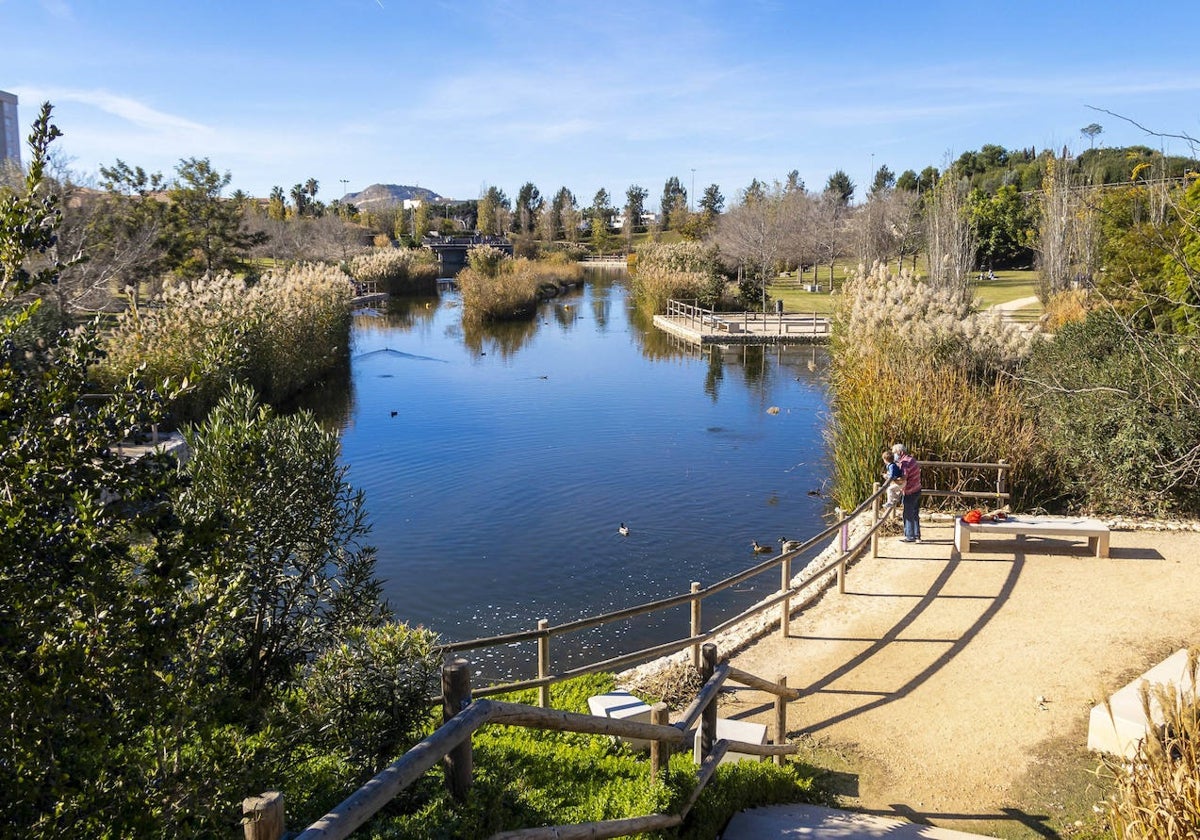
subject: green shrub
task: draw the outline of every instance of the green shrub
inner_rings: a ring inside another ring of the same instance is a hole
[[[1193,451],[1200,434],[1200,345],[1192,338],[1136,331],[1109,310],[1094,310],[1083,320],[1064,325],[1053,341],[1038,348],[1025,369],[1025,398],[1031,405],[1041,432],[1053,449],[1071,499],[1086,508],[1130,515],[1160,515],[1177,510],[1195,511],[1200,501],[1200,473],[1195,469]]]
[[[325,650],[311,664],[302,667],[298,685],[286,702],[306,742],[323,751],[336,754],[368,777],[425,735],[431,718],[427,698],[437,694],[441,660],[436,634],[423,628],[411,628],[399,622],[376,627],[356,627],[349,630],[339,644]]]

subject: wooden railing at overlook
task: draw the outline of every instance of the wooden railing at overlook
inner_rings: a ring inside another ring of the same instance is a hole
[[[784,676],[773,682],[718,662],[715,644],[708,641],[723,631],[779,605],[780,633],[787,637],[792,610],[810,602],[823,590],[827,573],[836,572],[837,591],[845,593],[846,567],[870,546],[874,557],[878,550],[878,534],[891,511],[884,511],[881,501],[886,487],[876,483],[870,497],[801,545],[703,589],[696,582],[689,593],[552,627],[540,620],[538,629],[453,643],[445,647],[450,654],[534,640],[538,642],[538,678],[471,690],[469,682],[470,664],[458,657],[443,670],[443,725],[301,834],[300,839],[344,838],[440,761],[445,766],[448,791],[457,799],[464,799],[471,779],[471,734],[486,724],[501,724],[643,739],[651,741],[650,774],[654,779],[673,748],[683,743],[687,731],[701,721],[698,784],[678,814],[658,814],[580,825],[518,830],[495,835],[494,840],[618,837],[633,833],[665,829],[682,824],[727,750],[780,758],[796,749],[787,743],[786,702],[798,698],[799,691],[787,688]],[[651,724],[550,710],[549,685],[594,671],[610,671],[689,648],[705,682],[679,722],[669,726],[665,704],[653,706]],[[548,641],[555,636],[686,604],[691,603],[691,632],[687,637],[551,675]],[[749,744],[715,739],[716,697],[726,679],[776,694],[776,744]],[[777,567],[781,570],[780,591],[707,631],[701,629],[703,599]],[[1007,486],[1008,463],[924,462],[921,470],[996,471],[995,490],[937,489],[923,489],[923,495],[961,499],[995,498],[997,506],[1010,498]],[[282,797],[273,792],[245,800],[245,834],[248,840],[277,840],[283,833]],[[798,585],[791,584],[791,562],[836,533],[840,533],[839,551]],[[540,688],[539,707],[489,700],[485,696],[531,687]],[[870,511],[871,519],[866,528],[850,526]],[[792,602],[802,594],[806,599],[801,605]]]
[[[873,556],[877,551],[877,533],[882,523],[882,487],[877,483],[872,494],[850,513],[840,513],[836,521],[795,548],[782,553],[706,587],[693,581],[689,592],[552,626],[545,619],[538,621],[538,628],[449,643],[442,649],[449,655],[536,641],[537,677],[477,689],[474,695],[482,697],[521,689],[540,688],[540,705],[549,707],[549,686],[557,682],[592,673],[618,670],[691,648],[693,665],[699,667],[701,644],[778,605],[781,636],[787,637],[791,613],[819,595],[824,584],[818,583],[831,571],[836,570],[839,591],[844,591],[845,566],[859,556],[870,540]],[[551,639],[569,634],[682,606],[690,604],[690,622],[688,636],[555,673],[551,664]],[[995,499],[998,507],[1009,499],[1007,475],[1010,465],[1002,461],[995,463],[967,462],[922,462],[923,476],[953,470],[960,473],[955,489],[922,489],[923,496],[959,499]],[[776,593],[707,630],[703,629],[703,600],[776,568],[780,569],[780,586]],[[836,535],[841,534],[840,553],[797,585],[792,583],[792,563]],[[960,489],[971,482],[962,473],[995,472],[995,489],[977,490]],[[863,530],[854,523],[869,511],[874,519],[865,534],[850,545],[850,533]],[[803,595],[805,600],[792,602]]]

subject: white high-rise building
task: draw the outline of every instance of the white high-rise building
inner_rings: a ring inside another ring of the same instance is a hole
[[[0,161],[11,160],[20,166],[20,151],[21,147],[18,117],[18,96],[4,91],[0,91]]]

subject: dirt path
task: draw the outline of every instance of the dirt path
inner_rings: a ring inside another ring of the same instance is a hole
[[[1096,763],[1084,750],[1090,707],[1180,646],[1200,643],[1200,533],[1137,530],[1114,531],[1110,559],[1100,560],[1066,544],[1006,541],[994,551],[973,551],[967,560],[952,559],[952,526],[923,523],[925,543],[910,546],[885,537],[877,559],[866,558],[850,570],[845,595],[832,591],[794,620],[787,640],[775,632],[734,657],[735,666],[770,678],[786,673],[789,685],[806,691],[789,712],[790,731],[822,766],[835,765],[845,807],[1005,837],[1055,836],[1046,828],[1096,799],[1089,771]],[[773,721],[767,696],[745,689],[722,705],[721,716]]]

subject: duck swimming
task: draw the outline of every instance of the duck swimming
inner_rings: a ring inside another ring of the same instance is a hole
[[[755,554],[761,553],[763,554],[772,552],[774,549],[768,545],[760,545],[756,540],[752,540],[752,549]]]

